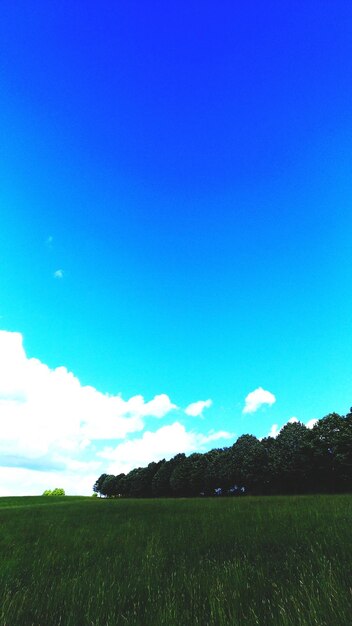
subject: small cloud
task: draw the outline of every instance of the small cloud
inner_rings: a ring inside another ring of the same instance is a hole
[[[306,424],[306,427],[310,429],[312,429],[314,426],[318,421],[318,419],[313,419],[309,420]]]
[[[199,435],[199,442],[200,444],[204,444],[222,439],[235,439],[236,435],[237,434],[226,431],[221,431],[213,432],[215,431],[211,431],[206,435]]]
[[[265,390],[261,387],[260,387],[255,390],[249,393],[245,399],[245,405],[242,412],[245,413],[253,413],[257,411],[262,405],[266,404],[270,405],[270,406],[276,402],[276,396],[270,392]]]
[[[152,400],[145,402],[144,397],[140,395],[135,396],[130,399],[130,414],[132,415],[136,413],[145,417],[149,416],[158,418],[162,418],[171,411],[177,409],[177,405],[173,404],[167,394],[160,394],[155,396]]]
[[[298,423],[299,421],[297,417],[294,416],[290,418],[287,423]]]
[[[61,269],[59,269],[54,272],[54,277],[57,279],[62,279],[64,274],[64,271]]]
[[[268,434],[269,438],[270,437],[276,438],[280,431],[278,424],[273,424]]]
[[[205,408],[209,408],[212,404],[212,399],[207,399],[209,400],[203,401],[201,400],[190,404],[186,407],[185,412],[186,414],[190,416],[195,417],[201,416],[203,411]]]
[[[48,248],[52,248],[53,244],[53,236],[50,235],[46,240],[46,245]]]

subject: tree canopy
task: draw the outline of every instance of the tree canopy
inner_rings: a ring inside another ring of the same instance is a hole
[[[170,460],[163,459],[156,463],[152,462],[146,467],[133,468],[128,474],[111,475],[102,474],[97,480],[93,487],[94,492],[106,497],[175,497],[256,494],[279,494],[328,493],[347,492],[352,490],[352,410],[345,417],[332,412],[321,419],[310,429],[300,422],[288,423],[283,427],[276,438],[267,437],[260,440],[254,436],[247,434],[243,435],[230,447],[214,449],[205,453],[194,453],[187,457],[183,454],[178,454]]]

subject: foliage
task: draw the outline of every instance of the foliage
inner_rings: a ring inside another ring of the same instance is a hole
[[[159,468],[153,477],[152,484],[152,496],[166,496],[170,495],[170,480],[173,473],[177,466],[183,462],[185,458],[185,454],[178,454],[170,460],[162,462]]]
[[[97,480],[93,488],[94,492],[107,497],[125,496],[130,497],[187,497],[203,495],[240,495],[244,493],[258,495],[348,492],[352,490],[352,413],[342,416],[332,413],[319,420],[311,430],[299,422],[286,424],[276,438],[269,437],[259,440],[251,434],[242,435],[231,447],[212,450],[204,454],[194,453],[187,457],[182,453],[167,461],[152,462],[145,468],[139,467],[118,476],[103,474]]]
[[[45,490],[42,495],[45,496],[65,496],[65,490],[62,488],[56,488],[53,490]]]
[[[93,492],[102,494],[102,486],[107,475],[106,473],[103,473],[97,480],[93,486]]]

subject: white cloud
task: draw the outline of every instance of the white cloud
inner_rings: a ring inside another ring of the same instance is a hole
[[[205,401],[200,400],[192,403],[187,406],[185,410],[185,413],[190,416],[195,417],[201,416],[203,411],[205,408],[209,408],[212,404],[212,401],[213,400],[209,399]]]
[[[133,467],[144,466],[153,461],[158,461],[164,458],[168,459],[179,453],[189,453],[202,450],[208,443],[216,440],[233,438],[234,435],[225,431],[211,432],[206,435],[187,431],[184,425],[179,422],[176,422],[171,425],[163,426],[155,432],[146,431],[140,438],[120,443],[115,447],[106,447],[103,451],[99,453],[100,457],[110,461],[110,465],[106,471],[116,474],[122,472],[129,472]]]
[[[0,495],[13,494],[23,495],[40,493],[47,488],[62,487],[69,493],[90,494],[95,480],[101,473],[109,471],[128,471],[134,467],[148,464],[152,460],[171,457],[180,452],[189,453],[198,450],[206,450],[213,441],[233,439],[235,434],[212,430],[205,434],[189,431],[179,422],[159,428],[156,432],[146,431],[136,439],[128,440],[129,436],[143,432],[147,418],[161,419],[178,408],[166,394],[160,394],[146,402],[142,395],[136,395],[125,401],[120,395],[106,395],[91,386],[83,386],[75,375],[64,367],[50,368],[38,359],[27,357],[23,345],[22,334],[0,330],[0,452],[1,464]],[[203,406],[210,406],[211,401],[201,401]],[[105,440],[110,440],[110,447]]]
[[[217,441],[222,439],[226,439],[226,440],[230,439],[234,440],[237,434],[226,431],[210,431],[207,435],[203,435],[199,434],[198,436],[198,440],[200,445],[206,444],[213,441]]]
[[[278,424],[273,424],[268,434],[269,438],[270,437],[276,438],[280,431]]]
[[[162,418],[168,413],[173,410],[179,408],[171,402],[167,394],[161,394],[154,397],[150,402],[144,403],[143,396],[137,396],[140,400],[140,413],[145,416],[149,415],[158,418]]]
[[[27,357],[23,347],[21,334],[4,331],[0,331],[0,455],[3,466],[40,467],[58,468],[68,471],[79,463],[87,450],[105,439],[124,439],[128,434],[144,430],[144,419],[148,417],[162,418],[176,407],[166,394],[157,395],[147,403],[140,394],[125,400],[120,396],[110,396],[100,392],[92,386],[82,386],[78,378],[64,367],[52,369],[37,359]]]
[[[64,274],[64,271],[61,269],[59,269],[54,272],[54,277],[58,279],[62,279]]]
[[[313,419],[309,420],[306,424],[306,427],[310,429],[312,429],[314,426],[318,421],[318,419]]]
[[[92,487],[100,473],[100,464],[95,464],[95,466],[85,468],[85,470],[81,467],[79,471],[69,470],[65,472],[59,471],[40,471],[19,467],[1,467],[0,497],[7,496],[36,495],[42,494],[44,490],[57,487],[64,488],[67,495],[92,495]]]
[[[265,390],[261,387],[259,387],[253,391],[249,393],[245,399],[245,405],[242,412],[245,413],[253,413],[257,411],[262,405],[266,404],[271,405],[275,403],[276,399],[275,395],[270,392]]]

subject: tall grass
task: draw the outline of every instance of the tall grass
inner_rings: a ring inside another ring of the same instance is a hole
[[[171,500],[113,500],[62,498],[0,498],[1,550],[0,581],[0,622],[2,626],[89,626],[141,625],[146,626],[236,625],[249,624],[327,626],[350,625],[352,613],[352,496],[306,496],[265,498]]]

